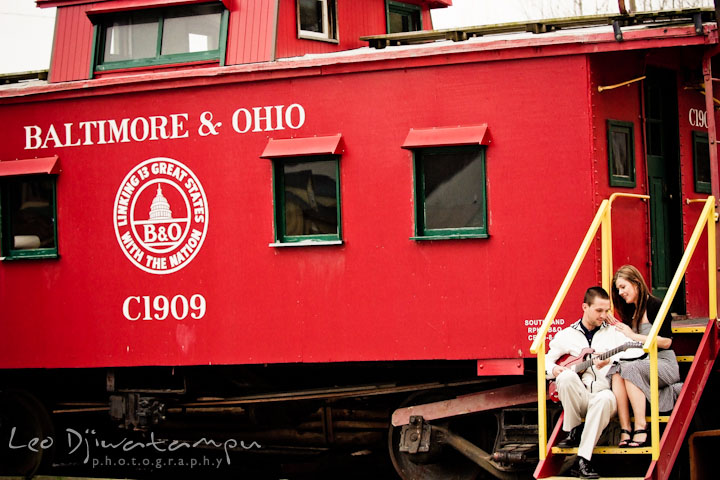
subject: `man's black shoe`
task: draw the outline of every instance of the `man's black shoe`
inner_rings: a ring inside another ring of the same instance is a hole
[[[556,446],[562,448],[573,448],[578,446],[580,442],[580,439],[582,431],[582,425],[579,425],[571,430],[566,438],[557,444]]]
[[[573,467],[570,472],[572,476],[589,479],[599,479],[599,474],[595,470],[590,461],[582,457],[578,456],[576,461]]]

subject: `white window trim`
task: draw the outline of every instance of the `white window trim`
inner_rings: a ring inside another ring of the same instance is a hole
[[[329,10],[330,7],[329,2],[333,2],[336,0],[317,0],[322,2],[323,21],[322,22],[322,32],[315,32],[302,29],[300,18],[300,4],[299,0],[296,0],[296,11],[298,34],[298,38],[305,39],[314,39],[334,42],[338,40],[331,35],[331,30]]]

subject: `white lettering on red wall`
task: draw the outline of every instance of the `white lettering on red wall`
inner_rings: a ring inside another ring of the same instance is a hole
[[[131,321],[144,320],[153,320],[162,321],[168,319],[182,320],[189,319],[193,319],[198,320],[204,317],[207,309],[207,302],[203,295],[199,294],[193,294],[189,298],[181,294],[170,297],[162,295],[158,295],[153,297],[145,295],[143,296],[129,296],[124,300],[122,308],[123,315],[126,319]]]
[[[71,123],[65,123],[59,128],[52,124],[44,129],[37,125],[25,126],[25,150],[112,144],[116,143],[141,142],[151,140],[188,138],[189,134],[184,123],[188,120],[188,114],[182,113],[165,116],[137,117],[132,119],[84,121],[77,124]]]
[[[688,116],[688,120],[691,126],[701,128],[708,128],[707,121],[707,116],[704,110],[697,109],[689,109]]]
[[[165,115],[140,116],[131,118],[92,120],[77,122],[52,123],[48,125],[24,125],[25,150],[35,150],[85,146],[182,139],[195,135],[202,137],[220,135],[231,126],[233,132],[239,134],[300,129],[305,124],[306,114],[302,105],[296,103],[288,106],[282,105],[243,107],[235,110],[229,119],[221,119],[208,110],[197,116],[197,123],[193,124],[188,113],[176,113]]]
[[[532,342],[536,339],[536,334],[540,329],[545,319],[525,319],[525,325],[527,328],[527,340]],[[553,339],[555,335],[565,327],[565,319],[555,319],[552,326],[548,330],[547,336],[546,338],[548,341]]]
[[[302,106],[298,104],[293,104],[286,108],[284,105],[259,107],[254,107],[249,110],[245,108],[236,109],[232,117],[232,125],[234,130],[238,133],[244,134],[250,131],[257,132],[280,130],[284,130],[286,126],[292,129],[299,129],[305,122],[305,112]]]

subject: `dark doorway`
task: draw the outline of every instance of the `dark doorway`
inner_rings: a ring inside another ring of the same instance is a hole
[[[665,296],[683,252],[682,207],[680,180],[679,147],[678,104],[676,75],[673,71],[648,67],[645,83],[645,104],[648,186],[650,202],[651,256],[652,294],[661,298]],[[684,313],[685,309],[684,286],[680,286],[672,310],[677,313]]]

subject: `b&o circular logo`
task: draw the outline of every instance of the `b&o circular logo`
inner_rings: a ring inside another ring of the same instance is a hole
[[[114,202],[113,221],[117,239],[122,250],[128,259],[140,269],[153,274],[169,274],[181,269],[192,261],[202,246],[207,231],[208,219],[207,200],[200,181],[188,167],[174,159],[158,157],[146,161],[133,168],[121,183]]]

